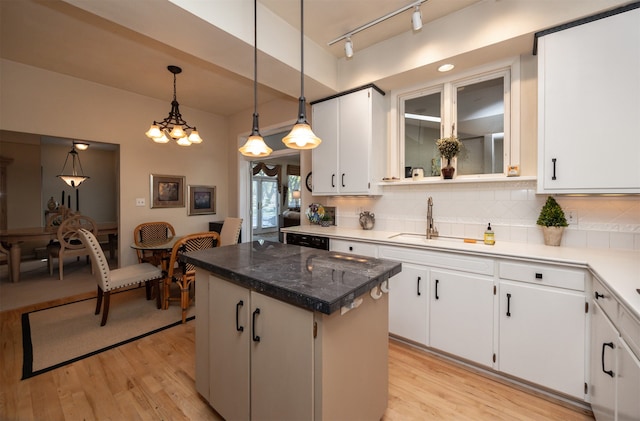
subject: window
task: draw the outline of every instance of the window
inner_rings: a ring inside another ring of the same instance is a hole
[[[407,178],[411,177],[411,168],[423,168],[425,176],[440,177],[440,157],[435,143],[438,138],[455,135],[462,143],[462,148],[457,157],[457,176],[470,176],[506,174],[506,168],[510,163],[510,95],[511,87],[510,68],[504,68],[483,74],[454,80],[442,80],[436,84],[396,94],[398,107],[398,148],[401,173]]]

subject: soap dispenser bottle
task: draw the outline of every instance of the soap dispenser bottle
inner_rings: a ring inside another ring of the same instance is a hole
[[[484,233],[484,244],[489,245],[494,245],[495,243],[495,236],[493,231],[492,230],[490,223],[489,223],[487,228],[485,232]]]

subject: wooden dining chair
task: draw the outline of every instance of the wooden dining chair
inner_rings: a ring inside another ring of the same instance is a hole
[[[79,229],[86,229],[95,235],[99,234],[96,222],[90,217],[82,215],[74,215],[62,221],[57,229],[57,242],[53,242],[47,245],[49,275],[53,277],[53,259],[58,258],[59,274],[59,279],[63,281],[63,269],[65,257],[74,257],[89,256],[89,251],[82,243],[79,238],[77,233]]]
[[[168,309],[170,301],[180,301],[182,310],[182,322],[185,323],[187,311],[192,300],[191,295],[191,290],[195,282],[195,265],[178,261],[179,253],[201,250],[220,246],[220,235],[215,232],[202,232],[185,236],[178,240],[173,247],[171,254],[167,272],[162,285],[162,303],[158,302],[164,309]],[[179,285],[180,293],[180,298],[172,298],[170,292],[171,284]]]
[[[105,325],[108,317],[111,291],[122,288],[141,283],[156,283],[164,277],[161,269],[149,263],[140,263],[110,270],[108,262],[100,245],[94,234],[88,230],[81,228],[77,231],[82,244],[88,249],[94,270],[94,277],[97,283],[97,300],[95,312],[96,315],[100,314],[100,309],[103,304],[101,326]]]
[[[223,246],[229,245],[233,245],[238,243],[238,239],[242,225],[243,219],[241,218],[229,217],[225,217],[220,234],[220,245]]]
[[[161,221],[157,222],[150,222],[142,223],[135,227],[133,232],[135,245],[138,245],[155,241],[172,239],[175,235],[175,229],[170,223]],[[136,249],[139,263],[151,263],[157,266],[161,265],[162,256],[147,250],[137,250]]]

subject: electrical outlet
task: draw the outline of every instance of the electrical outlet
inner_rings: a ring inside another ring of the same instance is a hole
[[[145,198],[136,198],[136,206],[139,207],[144,207],[146,205]]]
[[[567,222],[570,224],[577,224],[578,220],[578,216],[577,211],[573,210],[567,210]]]

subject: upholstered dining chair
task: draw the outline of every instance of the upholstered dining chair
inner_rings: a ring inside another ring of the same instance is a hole
[[[191,296],[190,291],[195,281],[195,266],[178,260],[179,253],[201,250],[220,246],[220,235],[215,232],[202,232],[185,236],[179,239],[172,248],[168,270],[163,282],[162,295],[162,304],[157,304],[167,310],[170,301],[180,301],[182,310],[182,322],[185,323],[186,319],[186,314],[191,301]],[[180,289],[180,298],[172,298],[170,293],[171,283],[177,284]]]
[[[58,258],[59,274],[59,279],[63,281],[63,269],[65,257],[74,257],[89,256],[89,251],[82,243],[79,238],[77,233],[80,228],[87,229],[95,235],[97,235],[98,231],[96,223],[92,218],[84,215],[74,215],[62,221],[57,229],[57,242],[53,242],[47,245],[49,275],[53,277],[53,259]]]
[[[110,270],[108,262],[100,245],[94,234],[87,230],[82,228],[78,230],[78,235],[82,243],[89,251],[94,270],[94,277],[97,283],[97,300],[95,312],[96,315],[100,314],[100,309],[103,304],[101,326],[105,325],[108,317],[111,291],[133,285],[143,283],[158,282],[163,276],[161,269],[149,263],[141,263]]]
[[[243,219],[241,218],[229,217],[225,217],[220,234],[220,245],[223,246],[229,245],[233,245],[238,243],[238,239],[242,225]]]
[[[135,227],[133,235],[135,244],[146,243],[156,240],[165,240],[173,238],[175,235],[174,227],[170,223],[158,221],[160,222],[150,222],[142,223]],[[151,263],[157,266],[161,265],[161,256],[150,251],[140,250],[136,250],[137,252],[139,263]]]

